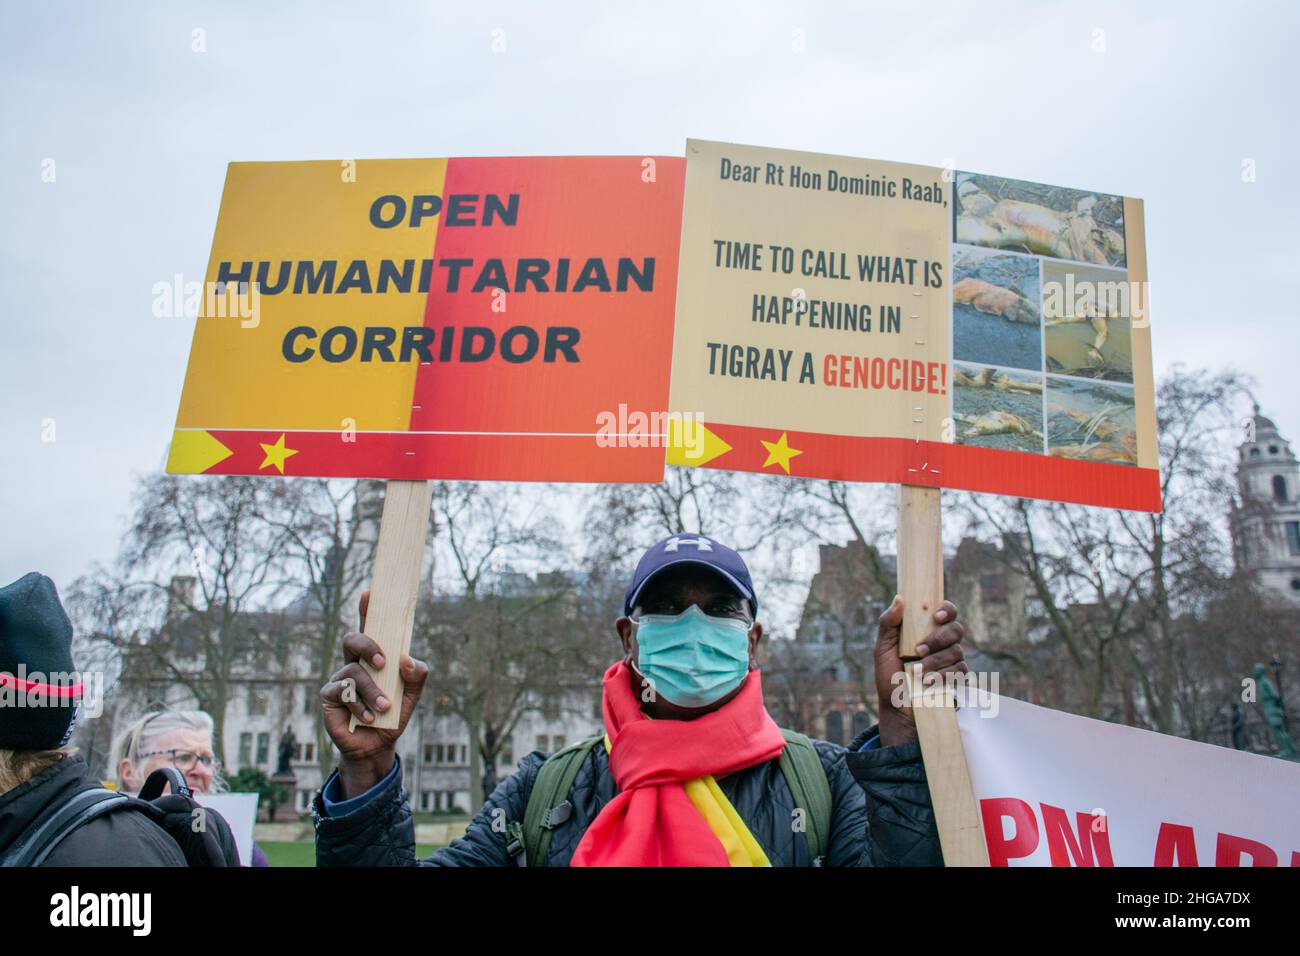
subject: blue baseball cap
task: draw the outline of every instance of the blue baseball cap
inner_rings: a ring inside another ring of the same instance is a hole
[[[685,564],[695,564],[709,568],[729,582],[742,596],[751,602],[753,613],[757,617],[758,605],[749,570],[743,558],[734,550],[709,537],[696,534],[681,534],[670,536],[653,545],[640,559],[626,594],[624,613],[629,616],[636,606],[645,587],[654,578],[669,567]]]

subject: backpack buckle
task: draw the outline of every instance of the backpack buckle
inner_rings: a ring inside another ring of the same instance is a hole
[[[516,864],[522,867],[527,867],[527,857],[522,824],[517,821],[508,824],[506,830],[508,838],[506,848],[508,854]]]
[[[574,809],[570,801],[566,800],[557,806],[549,809],[541,825],[546,829],[552,830],[566,821],[571,817]]]

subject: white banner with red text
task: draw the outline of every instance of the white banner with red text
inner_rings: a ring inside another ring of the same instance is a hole
[[[992,866],[1300,866],[1300,763],[1253,754],[1056,711],[1000,696],[989,705],[959,708],[959,726]]]

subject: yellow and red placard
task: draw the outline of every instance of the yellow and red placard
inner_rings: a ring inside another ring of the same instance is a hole
[[[1150,511],[1161,509],[1141,201],[1134,199],[937,168],[693,140],[689,142],[670,402],[670,414],[703,427],[690,446],[669,448],[669,463],[817,478],[916,484]]]
[[[1154,511],[1160,502],[1142,203],[1131,198],[932,167],[688,140],[686,157],[448,159],[231,164],[206,280],[224,293],[208,296],[198,322],[167,470],[185,473],[567,481],[658,481],[667,463],[817,478],[916,484]]]
[[[675,157],[399,159],[395,160],[230,164],[167,470],[174,473],[573,481],[658,481],[663,473],[664,447],[644,441],[597,441],[602,426],[619,408],[664,409],[667,400],[685,162]]]

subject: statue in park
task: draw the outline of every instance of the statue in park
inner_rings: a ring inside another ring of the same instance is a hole
[[[1259,691],[1259,699],[1267,723],[1280,747],[1280,756],[1286,759],[1296,759],[1298,755],[1293,741],[1286,726],[1284,705],[1277,687],[1269,677],[1264,664],[1255,664],[1254,674]]]
[[[296,737],[293,732],[292,728],[288,728],[282,736],[278,747],[278,762],[274,777],[290,777],[295,776],[290,764],[297,746]]]

